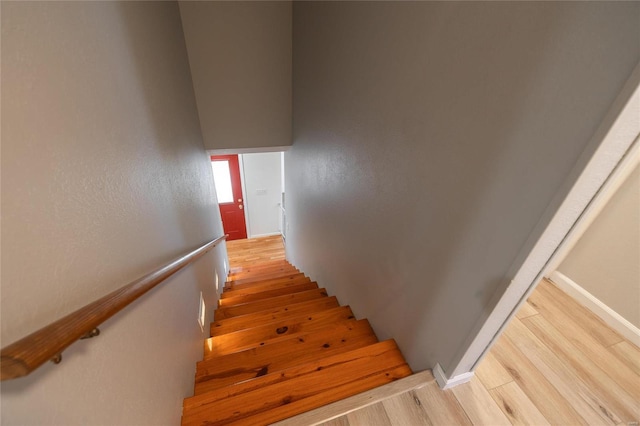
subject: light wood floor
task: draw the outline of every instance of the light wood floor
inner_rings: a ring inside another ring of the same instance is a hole
[[[233,240],[226,242],[230,266],[232,268],[247,266],[266,261],[275,260],[281,260],[285,259],[285,254],[283,241],[281,235],[272,236],[250,239]]]
[[[640,419],[640,350],[548,281],[543,281],[520,310],[501,338],[479,366],[472,381],[443,392],[432,380],[425,386],[402,393],[324,423],[323,426],[463,424],[488,425],[528,424],[537,425],[575,425],[579,424],[600,425],[636,424]],[[234,258],[241,262],[251,262],[257,254],[244,246]],[[267,248],[264,256],[284,256],[284,249],[278,255],[277,240],[273,239],[268,243],[262,242]]]

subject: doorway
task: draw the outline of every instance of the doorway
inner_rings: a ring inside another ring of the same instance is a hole
[[[229,235],[228,240],[247,239],[252,239],[277,235],[284,235],[285,230],[284,209],[284,182],[283,151],[270,152],[222,153],[210,152],[210,156],[220,211],[225,233]]]
[[[223,224],[224,232],[228,235],[227,240],[247,239],[247,235],[241,179],[239,164],[238,155],[233,155],[225,155],[211,156],[211,164],[221,217]]]

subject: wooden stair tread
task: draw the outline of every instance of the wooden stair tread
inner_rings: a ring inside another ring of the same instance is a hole
[[[240,295],[257,293],[279,288],[287,287],[308,282],[311,282],[311,279],[301,274],[295,277],[272,281],[256,283],[252,285],[236,288],[225,289],[220,298],[223,299]]]
[[[267,299],[226,307],[218,308],[214,313],[215,320],[227,318],[261,311],[293,303],[299,302],[316,298],[327,297],[328,295],[325,288],[309,290],[288,294]]]
[[[293,316],[303,313],[310,314],[321,310],[328,309],[339,306],[337,299],[334,295],[329,297],[314,299],[292,304],[244,315],[224,319],[211,323],[210,332],[211,337],[250,327],[255,324],[259,324]]]
[[[339,363],[367,356],[372,356],[383,353],[390,350],[397,350],[397,345],[394,340],[390,339],[324,357],[288,367],[251,379],[238,382],[231,385],[211,390],[205,393],[184,399],[183,406],[185,410],[197,409],[213,402],[229,397],[235,396],[245,392],[252,391],[271,384],[283,381],[327,367],[333,364]]]
[[[236,345],[219,345],[213,348],[213,350],[209,350],[208,345],[205,345],[205,350],[203,359],[213,359],[218,356],[222,356],[253,349],[253,348],[271,345],[281,341],[306,335],[307,333],[315,331],[313,329],[321,328],[327,325],[332,326],[339,324],[335,322],[330,322],[327,324],[312,324],[309,326],[310,330],[302,330],[284,334],[280,336],[267,339],[258,342],[244,343],[240,342]],[[355,322],[355,319],[354,319],[344,320],[344,322]]]
[[[367,320],[360,320],[346,324],[342,324],[338,327],[332,326],[275,343],[228,355],[204,360],[196,364],[195,395],[214,389],[257,377],[289,367],[338,353],[344,352],[375,343],[378,341]]]
[[[317,282],[306,282],[304,283],[276,288],[254,293],[244,294],[239,294],[239,295],[220,299],[218,303],[219,307],[224,307],[236,305],[269,298],[302,291],[310,290],[318,288]]]
[[[287,278],[297,274],[304,275],[300,272],[296,270],[292,271],[284,271],[272,272],[238,279],[229,281],[229,280],[225,283],[225,287],[231,287],[231,288],[263,281],[281,279]]]
[[[243,418],[235,421],[225,422],[224,425],[239,426],[247,426],[270,425],[276,422],[323,406],[337,401],[390,383],[409,376],[413,373],[407,363],[395,368],[372,374],[342,385],[335,386],[328,390],[277,407],[252,416]]]
[[[264,285],[274,283],[285,282],[288,280],[293,280],[304,277],[304,273],[300,272],[298,273],[285,275],[274,277],[270,277],[258,279],[244,281],[226,282],[224,287],[224,291],[229,291],[246,288],[252,287],[258,285]]]
[[[209,424],[222,424],[244,418],[252,417],[258,423],[262,423],[260,414],[265,411],[285,406],[304,399],[320,395],[324,396],[318,402],[321,406],[332,401],[333,389],[342,386],[349,388],[352,382],[357,382],[364,377],[381,376],[381,383],[389,382],[382,377],[389,377],[396,368],[403,368],[408,376],[411,372],[394,342],[392,345],[370,346],[360,349],[359,356],[340,355],[308,365],[302,366],[297,371],[290,369],[291,378],[284,371],[279,374],[284,380],[275,381],[269,385],[210,402],[206,410],[199,410],[192,416],[187,409],[182,424],[201,424],[205,422]],[[286,417],[276,418],[279,420],[299,413],[286,410]],[[363,390],[356,384],[351,395]],[[382,347],[386,350],[376,350]],[[243,407],[240,413],[238,407]]]
[[[300,272],[298,269],[291,265],[284,264],[282,265],[277,265],[266,267],[259,267],[257,266],[250,269],[248,268],[245,270],[233,272],[228,275],[227,281],[231,282],[236,281],[240,279],[247,278],[258,277],[266,275],[281,273],[295,273]]]
[[[235,352],[279,340],[294,335],[322,328],[333,323],[356,319],[348,306],[344,306],[322,311],[312,314],[307,314],[290,317],[263,324],[258,324],[254,327],[236,331],[204,340],[204,358]]]
[[[272,266],[289,265],[293,266],[286,260],[283,259],[281,260],[264,261],[254,265],[250,265],[240,266],[230,268],[229,275],[232,275],[237,272],[241,272],[245,271],[254,270],[257,268],[264,268]]]

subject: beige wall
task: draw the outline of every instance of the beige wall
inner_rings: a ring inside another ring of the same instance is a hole
[[[640,166],[635,169],[616,192],[595,220],[585,232],[557,270],[565,275],[631,323],[640,328]]]
[[[207,149],[233,149],[275,147],[291,145],[291,80],[292,66],[291,1],[239,1],[235,2],[205,1],[181,1],[180,6],[204,141]]]
[[[639,36],[640,3],[434,2],[295,2],[294,11],[294,144],[285,155],[288,222],[287,251],[291,261],[353,308],[358,317],[368,317],[380,338],[395,338],[414,370],[430,369],[438,361],[447,372],[465,348],[463,342],[490,313],[492,296],[503,292],[517,270],[516,255],[537,239],[531,233],[640,58]]]
[[[2,346],[6,345],[159,266],[184,252],[222,234],[208,157],[204,152],[177,3],[165,2],[43,2],[2,2],[2,276],[1,291]],[[195,361],[201,359],[203,334],[197,323],[199,294],[202,290],[209,305],[209,318],[216,299],[213,283],[223,272],[224,247],[218,248],[103,324],[100,337],[77,343],[64,352],[61,365],[46,364],[28,377],[2,383],[2,425],[108,425],[179,424],[182,398],[192,393]]]

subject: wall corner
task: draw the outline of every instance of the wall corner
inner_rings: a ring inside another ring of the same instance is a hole
[[[460,374],[448,379],[443,369],[439,363],[437,363],[433,370],[434,376],[440,388],[444,390],[454,387],[461,384],[469,382],[474,375],[474,372],[472,371]]]

